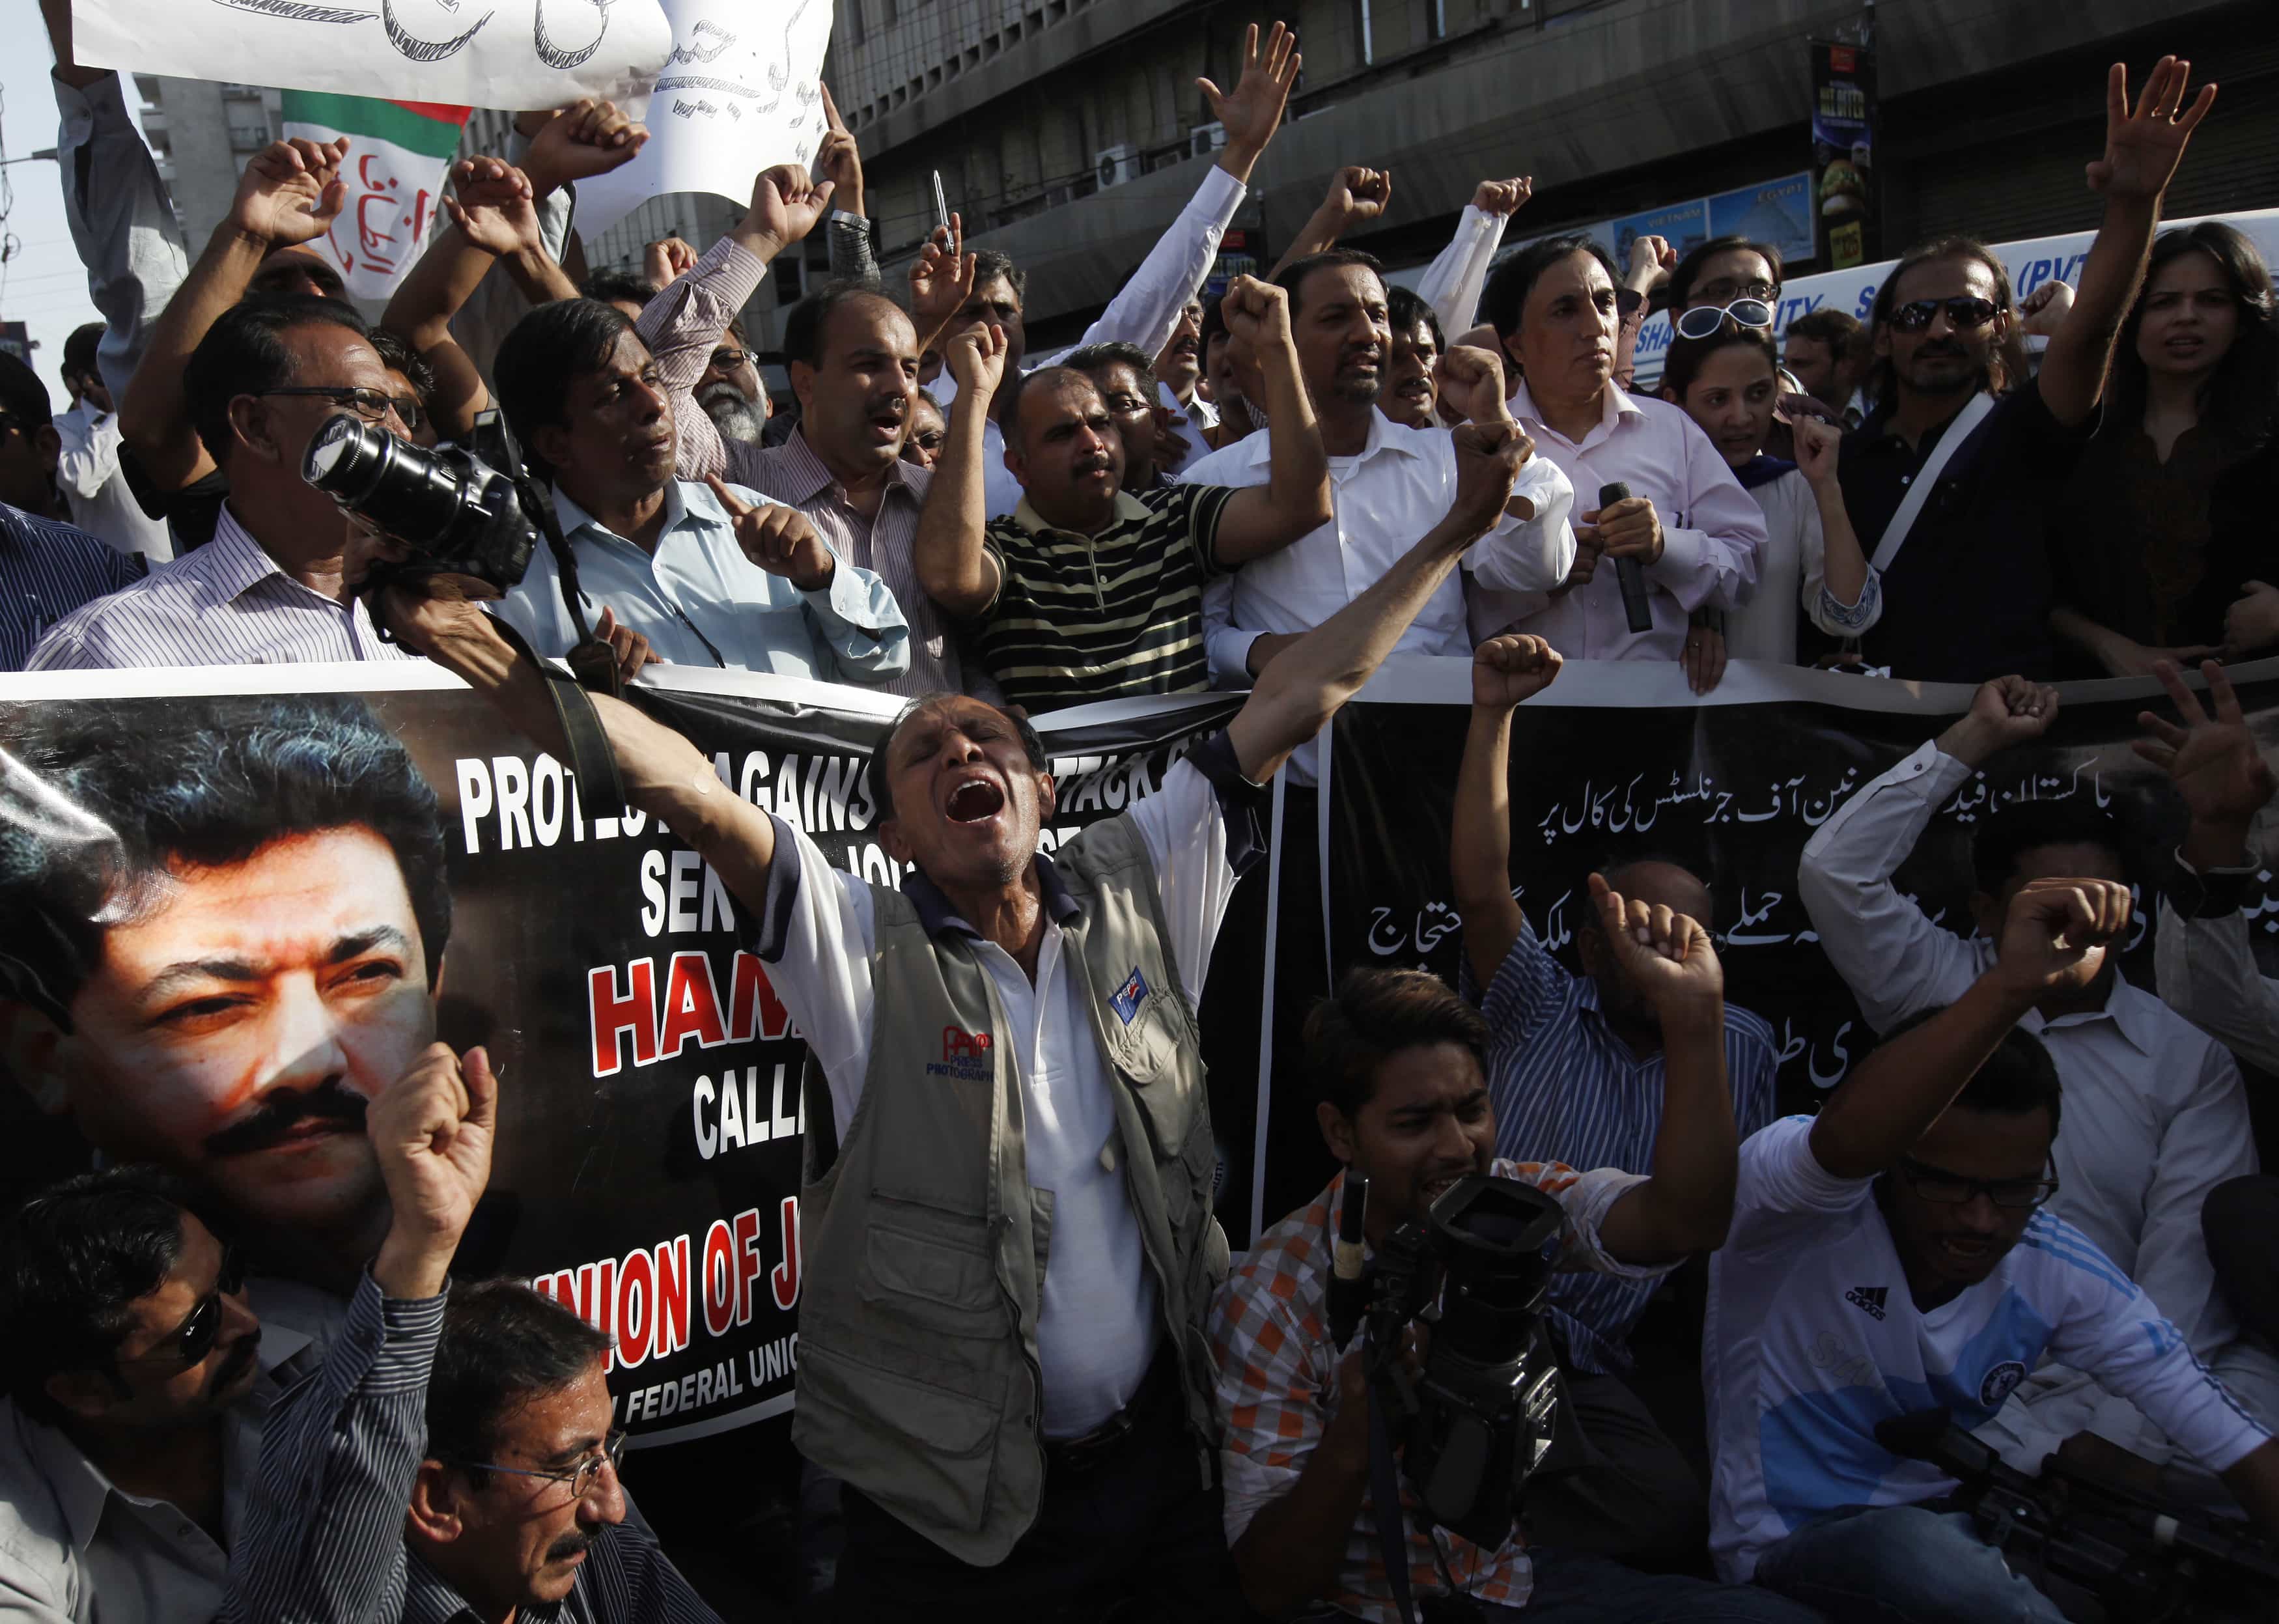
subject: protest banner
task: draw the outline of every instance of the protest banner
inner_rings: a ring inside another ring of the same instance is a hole
[[[612,98],[637,113],[671,47],[671,30],[657,0],[487,0],[479,8],[440,0],[72,0],[74,51],[81,65],[234,82],[251,79],[273,87],[453,105],[542,109],[588,96]]]
[[[257,1270],[353,1275],[385,1222],[384,1198],[360,1130],[363,1105],[433,1040],[487,1046],[503,1083],[492,1187],[460,1256],[463,1270],[525,1276],[607,1331],[617,1417],[648,1445],[706,1436],[787,1410],[796,1361],[803,1043],[746,940],[747,913],[695,854],[648,818],[591,816],[560,762],[530,747],[452,678],[425,664],[14,676],[0,681],[0,1026],[8,1040],[6,1184],[23,1191],[103,1154],[172,1166],[247,1219]],[[902,701],[818,684],[658,667],[643,703],[710,753],[724,784],[819,842],[834,865],[886,886],[902,877],[879,840],[864,764]],[[1235,701],[1215,695],[1179,702],[1086,708],[1049,733],[1060,795],[1041,840],[1047,849],[1153,791],[1198,729],[1218,724]]]
[[[440,207],[446,173],[470,108],[288,90],[281,98],[284,136],[324,143],[346,135],[352,143],[342,171],[349,193],[331,228],[310,245],[340,269],[349,293],[358,299],[385,302],[425,248]]]
[[[589,240],[649,198],[678,193],[710,192],[743,203],[750,195],[755,175],[778,164],[808,167],[828,126],[817,85],[833,19],[832,0],[785,0],[778,5],[755,6],[734,0],[664,0],[674,38],[647,111],[651,138],[636,157],[618,170],[579,183],[577,224]]]

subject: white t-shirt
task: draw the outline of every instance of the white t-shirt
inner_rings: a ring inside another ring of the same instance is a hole
[[[1711,1498],[1712,1551],[1726,1581],[1747,1582],[1765,1548],[1839,1507],[1915,1504],[1952,1490],[1954,1482],[1929,1465],[1893,1456],[1875,1441],[1876,1422],[1941,1406],[1966,1430],[1984,1423],[2047,1353],[2094,1375],[2110,1390],[2128,1397],[2211,1470],[2224,1471],[2270,1436],[2197,1361],[2178,1330],[2079,1230],[2042,1209],[1990,1277],[1928,1313],[1915,1308],[1893,1240],[1872,1195],[1875,1180],[1836,1178],[1811,1155],[1808,1117],[1772,1123],[1741,1146],[1733,1226],[1725,1247],[1713,1255],[1703,1366],[1715,1463]]]
[[[1048,906],[1034,984],[1004,950],[984,940],[977,951],[1004,1006],[1022,1096],[1027,1181],[1054,1194],[1052,1236],[1038,1326],[1045,1436],[1068,1438],[1090,1431],[1126,1406],[1148,1368],[1160,1337],[1155,1291],[1118,1157],[1101,1154],[1117,1138],[1112,1083],[1075,978],[1063,971],[1064,937]],[[852,1121],[867,1076],[876,1005],[871,963],[877,938],[871,885],[832,864],[814,842],[777,816],[778,851],[756,951],[826,1076],[840,1138]],[[1236,879],[1225,817],[1214,785],[1189,758],[1167,770],[1160,791],[1136,800],[1124,814],[1140,832],[1155,872],[1172,954],[1188,1000],[1199,1004],[1216,936]],[[1197,752],[1225,747],[1223,735]]]

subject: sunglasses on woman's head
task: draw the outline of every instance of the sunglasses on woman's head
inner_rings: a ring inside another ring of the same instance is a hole
[[[1756,298],[1742,298],[1721,308],[1710,305],[1698,306],[1681,312],[1675,319],[1678,335],[1695,341],[1715,336],[1729,318],[1743,328],[1767,329],[1773,325],[1774,312],[1769,303]]]

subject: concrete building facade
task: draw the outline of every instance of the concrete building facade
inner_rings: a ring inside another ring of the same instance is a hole
[[[1974,230],[1993,238],[2093,226],[2097,209],[2081,171],[2101,146],[2104,65],[2128,59],[2137,79],[2163,50],[2187,55],[2224,87],[2215,119],[2195,142],[2170,202],[2176,214],[2279,204],[2279,39],[2266,0],[2078,0],[2056,10],[2031,0],[1288,0],[1278,6],[1217,0],[840,0],[826,77],[864,152],[868,214],[890,279],[898,277],[932,226],[933,172],[975,244],[1001,248],[1029,269],[1032,345],[1069,339],[1104,304],[1192,192],[1216,139],[1198,75],[1232,88],[1245,24],[1281,18],[1297,27],[1305,65],[1286,125],[1260,165],[1238,225],[1260,230],[1270,261],[1312,210],[1338,165],[1362,162],[1393,172],[1393,206],[1359,245],[1400,267],[1435,255],[1479,179],[1531,172],[1537,195],[1511,230],[1516,239],[1753,184],[1808,167],[1809,38],[1836,38],[1871,20],[1881,87],[1880,156],[1885,251],[1932,231]],[[765,284],[746,318],[762,346],[777,329],[784,304]]]
[[[143,103],[141,116],[143,134],[157,158],[193,257],[202,250],[214,228],[226,216],[247,161],[282,134],[281,93],[275,88],[137,73],[132,80]]]

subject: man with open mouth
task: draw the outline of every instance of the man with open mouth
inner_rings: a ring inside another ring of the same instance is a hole
[[[1454,502],[1381,578],[1280,656],[1232,722],[1170,769],[1159,791],[1041,855],[1039,830],[1055,803],[1048,757],[1026,722],[963,694],[930,695],[907,709],[875,748],[869,779],[886,854],[910,870],[900,891],[873,885],[833,866],[805,835],[733,793],[690,742],[619,701],[595,700],[631,797],[702,854],[739,901],[745,935],[811,1047],[795,1443],[810,1461],[845,1481],[846,1545],[836,1587],[843,1617],[1050,1615],[1133,1592],[1158,1592],[1180,1618],[1239,1617],[1209,1465],[1216,1431],[1202,1316],[1229,1256],[1211,1209],[1216,1156],[1193,1013],[1230,892],[1257,846],[1262,784],[1358,690],[1510,499],[1526,444],[1508,424],[1458,430]],[[544,680],[474,607],[396,593],[388,612],[400,636],[487,693],[535,740],[561,739]]]

